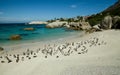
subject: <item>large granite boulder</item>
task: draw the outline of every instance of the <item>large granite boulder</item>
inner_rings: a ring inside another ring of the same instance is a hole
[[[111,29],[112,25],[112,17],[109,15],[105,17],[104,18],[101,22],[101,24],[100,24],[102,29]]]
[[[36,29],[32,28],[25,28],[22,30],[29,31],[34,31]]]
[[[80,29],[84,30],[88,30],[92,28],[90,24],[88,23],[90,22],[81,22],[79,23]]]
[[[120,29],[120,17],[119,16],[115,16],[114,18],[113,16],[113,24],[112,28],[115,29]]]
[[[67,23],[68,22],[62,21],[56,21],[51,23],[50,23],[46,25],[46,28],[56,28],[65,26]]]
[[[1,47],[0,46],[0,51],[3,51],[5,49]]]
[[[100,24],[96,24],[98,25],[94,25],[93,28],[98,29],[100,29]]]
[[[100,28],[100,24],[96,24],[98,25],[95,25],[91,28],[94,29],[97,31],[101,31],[104,30]]]
[[[69,26],[66,26],[70,29],[76,30],[80,30],[80,28],[79,23],[76,22],[73,22],[69,23]]]
[[[20,40],[21,38],[21,36],[19,35],[12,35],[10,38],[10,40]]]
[[[79,21],[81,22],[73,22],[69,24],[70,27],[69,28],[76,30],[87,30],[92,28],[90,24],[88,23],[90,22],[81,21],[83,22]]]

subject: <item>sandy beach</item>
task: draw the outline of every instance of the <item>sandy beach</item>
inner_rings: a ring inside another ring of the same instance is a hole
[[[99,32],[95,32],[91,34],[83,35],[76,35],[73,37],[63,39],[55,40],[47,42],[36,42],[28,44],[27,43],[25,44],[10,46],[6,46],[4,47],[6,51],[0,53],[0,75],[120,75],[120,31],[118,30],[107,30],[105,31]]]

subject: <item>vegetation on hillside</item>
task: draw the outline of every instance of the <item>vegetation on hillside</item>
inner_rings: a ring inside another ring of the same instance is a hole
[[[120,16],[120,0],[117,1],[119,2],[116,2],[116,3],[105,10],[99,13],[91,15],[92,16],[86,16],[88,17],[84,19],[89,22],[91,26],[93,26],[97,24],[101,24],[100,23],[104,17],[108,15],[108,14],[112,16]],[[70,18],[56,18],[52,20],[48,20],[48,22],[55,22],[56,20],[63,21],[67,21],[68,23],[73,22],[78,22],[84,18],[82,17],[86,17],[84,16],[76,16],[78,17]]]
[[[93,25],[99,24],[104,17],[108,14],[112,16],[120,16],[120,0],[113,5],[108,8],[102,12],[94,15],[91,15],[87,20],[90,24],[90,25],[94,26]]]

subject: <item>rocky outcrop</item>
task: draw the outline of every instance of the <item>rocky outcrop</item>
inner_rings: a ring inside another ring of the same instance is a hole
[[[10,40],[20,40],[21,38],[21,36],[19,35],[12,35],[10,38]]]
[[[79,23],[75,22],[71,22],[71,23],[68,24],[70,25],[66,25],[67,28],[75,30],[80,30],[80,28]]]
[[[32,24],[49,24],[47,22],[39,21],[33,21],[29,23],[27,23],[31,25]]]
[[[88,23],[90,22],[81,21],[83,22],[79,21],[81,22],[73,22],[69,24],[70,28],[76,30],[87,30],[92,28],[90,24]]]
[[[88,23],[90,22],[81,22],[79,23],[80,29],[85,30],[91,29],[92,28],[90,24]]]
[[[29,31],[34,31],[36,29],[32,28],[25,28],[22,30]]]
[[[100,27],[99,25],[100,29],[106,29],[104,30],[109,29],[120,29],[120,17],[118,16],[110,17],[112,16],[106,16],[101,22]]]
[[[5,49],[1,47],[0,46],[0,51],[3,51]]]
[[[100,24],[102,29],[111,29],[112,25],[112,17],[109,15],[105,17],[104,18],[101,22],[101,24]]]
[[[113,16],[113,24],[112,28],[115,29],[120,29],[120,17],[119,16],[115,16],[114,18]]]
[[[91,33],[95,32],[102,31],[101,29],[93,28],[86,30],[86,33]]]
[[[56,28],[65,26],[67,23],[68,22],[62,21],[56,21],[51,23],[50,23],[46,25],[46,28]]]

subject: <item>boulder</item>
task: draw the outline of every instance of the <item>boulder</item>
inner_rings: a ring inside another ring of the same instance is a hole
[[[101,24],[100,24],[102,29],[111,29],[112,25],[112,17],[109,15],[105,17],[104,18],[101,22]]]
[[[10,40],[20,40],[21,38],[21,36],[19,35],[12,35],[10,38]]]
[[[100,29],[100,24],[96,24],[98,25],[94,25],[93,28],[98,29]]]
[[[68,22],[62,21],[56,21],[51,23],[50,23],[46,25],[46,28],[56,28],[65,26],[67,23]]]
[[[69,24],[69,29],[78,30],[80,30],[80,27],[78,22],[72,22],[70,23]]]
[[[101,29],[93,28],[86,30],[86,33],[91,33],[95,32],[102,31]]]
[[[1,47],[0,46],[0,51],[3,51],[5,49]]]
[[[90,24],[88,23],[90,22],[81,22],[79,23],[80,29],[84,30],[88,30],[92,28]]]
[[[23,30],[28,31],[32,31],[36,29],[32,28],[24,28]]]
[[[113,16],[113,24],[112,28],[115,29],[120,29],[120,17],[119,16],[115,16],[114,18]]]
[[[66,28],[70,28],[70,25],[65,25]]]
[[[92,28],[90,24],[88,23],[90,22],[81,21],[79,22],[72,22],[69,24],[70,28],[69,26],[70,29],[79,30],[87,30]]]

